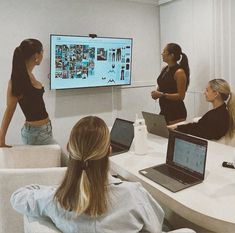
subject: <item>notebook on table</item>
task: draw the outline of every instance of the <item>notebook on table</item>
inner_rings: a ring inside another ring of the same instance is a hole
[[[134,128],[133,124],[134,122],[118,118],[116,118],[111,130],[110,135],[111,144],[112,150],[111,156],[114,155],[126,152],[130,149],[134,136]]]
[[[208,142],[206,140],[189,135],[185,134],[175,131],[170,130],[169,133],[168,146],[167,150],[166,163],[144,169],[138,172],[143,175],[173,192],[176,192],[202,182],[204,180],[205,172],[207,149]]]
[[[147,128],[147,131],[152,134],[153,134],[167,138],[169,137],[169,130],[168,130],[166,121],[164,116],[162,115],[142,111],[143,118],[145,119],[145,123]]]

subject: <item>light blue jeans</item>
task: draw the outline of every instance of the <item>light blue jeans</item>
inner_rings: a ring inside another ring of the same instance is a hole
[[[21,134],[22,140],[24,144],[33,145],[42,145],[55,144],[52,133],[52,128],[50,120],[47,124],[39,126],[34,126],[27,123],[25,123],[21,130]]]

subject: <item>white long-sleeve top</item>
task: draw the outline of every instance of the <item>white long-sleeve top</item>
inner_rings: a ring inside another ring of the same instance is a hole
[[[110,176],[109,179],[108,191],[110,199],[110,202],[107,213],[101,216],[94,218],[84,214],[77,216],[74,212],[63,209],[57,201],[53,200],[54,195],[57,187],[52,187],[36,185],[32,185],[21,188],[14,192],[11,197],[11,203],[13,208],[20,213],[31,217],[50,218],[59,230],[65,233],[136,233],[141,232],[158,233],[162,232],[162,225],[164,217],[164,213],[161,207],[153,198],[142,186],[140,183],[128,182],[124,182],[119,179]]]

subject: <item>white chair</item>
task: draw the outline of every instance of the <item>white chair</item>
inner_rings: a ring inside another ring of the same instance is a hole
[[[53,223],[49,220],[40,220],[33,218],[29,218],[31,217],[24,216],[24,229],[25,229],[24,233],[63,233],[57,229]],[[175,230],[172,231],[168,231],[168,233],[196,233],[195,231],[188,228],[183,228]]]
[[[52,168],[41,168],[19,169],[0,169],[0,229],[0,233],[24,233],[23,224],[23,216],[15,211],[10,204],[10,198],[13,192],[19,188],[30,184],[53,185],[59,184],[62,180],[65,174],[66,168],[64,167],[56,167]],[[36,233],[35,231],[32,233]]]
[[[54,144],[52,145],[22,145],[14,146],[11,148],[0,148],[0,169],[3,168],[38,168],[55,167],[59,167],[61,164],[61,148],[58,144]]]
[[[216,142],[231,146],[235,147],[235,131],[234,129],[233,137],[231,138],[227,136],[227,135],[223,137],[216,141]]]
[[[22,145],[14,146],[11,148],[0,148],[0,233],[23,233],[23,220],[22,216],[13,210],[9,202],[11,194],[17,189],[23,186],[28,185],[34,183],[49,185],[58,184],[61,180],[65,172],[65,168],[60,168],[61,160],[61,147],[56,144],[52,145]]]

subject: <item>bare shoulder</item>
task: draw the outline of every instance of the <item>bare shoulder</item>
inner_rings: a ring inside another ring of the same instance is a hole
[[[178,79],[182,80],[182,79],[186,80],[186,75],[184,69],[180,68],[176,70],[178,71],[175,72],[174,79],[176,80],[180,80]]]
[[[180,68],[176,70],[175,75],[180,75],[178,76],[185,75],[185,73],[184,69]]]

